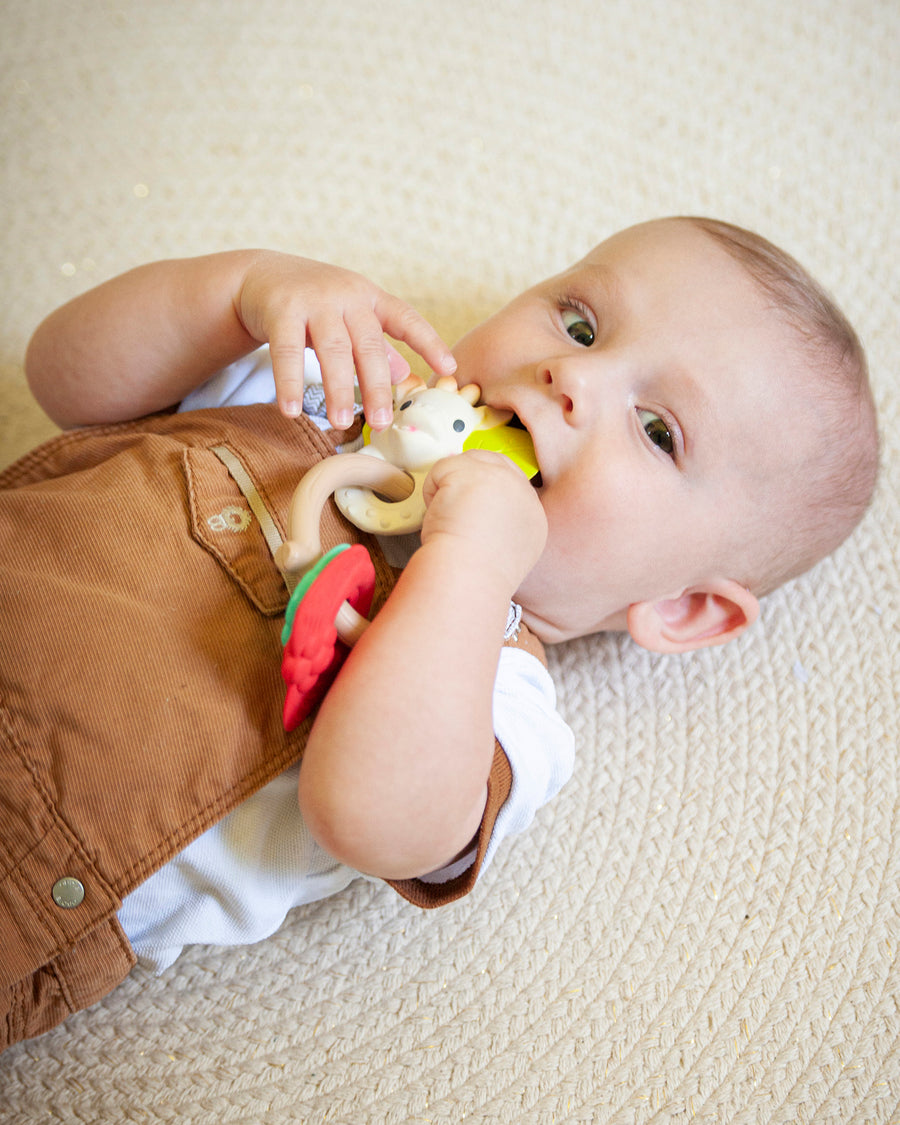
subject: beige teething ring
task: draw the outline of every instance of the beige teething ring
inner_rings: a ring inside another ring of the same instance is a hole
[[[304,474],[293,494],[288,515],[288,538],[276,552],[275,561],[284,574],[296,581],[322,554],[319,528],[323,507],[335,490],[348,484],[363,485],[392,501],[404,500],[413,491],[413,480],[407,472],[383,460],[359,453],[345,453],[326,458]]]

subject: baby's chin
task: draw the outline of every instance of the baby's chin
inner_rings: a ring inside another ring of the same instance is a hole
[[[527,579],[525,585],[516,593],[515,600],[522,608],[522,619],[534,635],[545,644],[555,644],[599,633],[627,631],[627,608],[598,619],[585,615],[583,602],[569,607],[556,606],[552,607],[542,605],[542,599],[535,595],[529,596]]]
[[[547,616],[534,613],[523,605],[522,619],[532,633],[545,645],[557,644],[591,634],[600,630],[586,629],[578,625],[552,619]]]

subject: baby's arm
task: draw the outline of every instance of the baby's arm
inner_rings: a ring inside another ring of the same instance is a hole
[[[510,599],[543,550],[547,523],[537,495],[521,472],[498,454],[472,451],[437,463],[425,491],[430,503],[422,533],[423,540],[387,602],[353,650],[318,713],[300,769],[299,802],[310,831],[330,854],[351,866],[384,878],[413,878],[443,866],[467,847],[477,830],[483,812],[493,751],[492,693]]]
[[[270,345],[279,404],[286,414],[298,413],[303,390],[303,352],[306,345],[315,347],[324,372],[329,419],[339,428],[350,424],[355,364],[367,417],[376,429],[390,422],[391,384],[408,374],[408,364],[384,342],[384,332],[410,345],[435,370],[452,373],[456,363],[435,331],[413,308],[351,271],[272,251],[233,251],[202,257],[158,262],[132,270],[78,297],[50,315],[36,330],[26,354],[26,372],[32,392],[53,420],[64,426],[127,420],[171,406],[215,372],[267,341]]]

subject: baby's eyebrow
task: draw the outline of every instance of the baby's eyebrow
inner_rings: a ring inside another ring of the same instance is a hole
[[[681,427],[684,444],[683,456],[687,459],[694,459],[696,455],[696,445],[710,411],[710,397],[701,380],[682,365],[676,364],[666,372],[664,379],[663,393],[667,395]]]
[[[604,303],[614,308],[621,304],[623,294],[619,278],[613,269],[604,263],[591,261],[587,259],[580,264],[579,272],[583,274],[588,286],[600,290]]]

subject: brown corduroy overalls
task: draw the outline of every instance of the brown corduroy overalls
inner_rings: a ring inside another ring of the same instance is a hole
[[[270,405],[160,415],[129,423],[71,431],[45,444],[0,474],[0,1047],[41,1033],[110,992],[130,971],[136,959],[115,916],[123,897],[225,814],[300,757],[312,719],[288,735],[282,730],[281,627],[288,594],[256,515],[220,455],[223,447],[239,464],[283,537],[291,493],[305,470],[334,451],[334,441],[306,419],[288,420]],[[428,907],[459,898],[474,885],[496,815],[510,790],[509,764],[496,747],[475,866],[447,885],[407,881],[391,884],[412,903]],[[353,528],[330,503],[322,519],[323,550],[341,542],[366,542],[376,567],[376,611],[396,581],[375,541]],[[523,631],[522,642],[539,654],[539,645]]]

